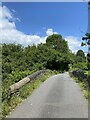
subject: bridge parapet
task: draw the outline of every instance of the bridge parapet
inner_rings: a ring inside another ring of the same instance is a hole
[[[10,92],[13,93],[15,92],[23,86],[29,82],[34,79],[36,79],[42,75],[43,73],[48,72],[50,71],[48,70],[41,70],[39,71],[38,71],[24,78],[18,82],[10,86]]]

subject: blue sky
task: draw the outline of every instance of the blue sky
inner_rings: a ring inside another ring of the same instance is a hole
[[[8,11],[9,17],[6,13],[6,18],[4,14],[4,16],[2,20],[0,21],[3,21],[8,20],[8,24],[12,24],[12,30],[9,25],[9,30],[13,31],[17,34],[23,34],[23,39],[24,37],[26,38],[28,42],[27,43],[23,42],[23,44],[27,45],[31,43],[35,43],[35,40],[36,39],[36,44],[37,44],[44,41],[45,43],[45,38],[47,38],[47,36],[52,34],[53,33],[58,33],[62,35],[69,43],[69,45],[73,52],[75,52],[80,47],[81,49],[85,49],[86,48],[81,48],[78,44],[80,44],[81,40],[81,37],[87,32],[88,24],[88,13],[87,2],[44,2],[46,3],[42,2],[18,2],[12,3],[14,2],[9,2],[7,3],[3,3],[2,6],[2,11],[7,11],[7,10],[4,9],[8,9]],[[10,41],[3,40],[3,41],[8,42],[16,42],[16,40]],[[21,38],[20,44],[22,40],[23,41]],[[4,24],[6,24],[5,21]],[[11,14],[11,19],[10,17]],[[6,29],[5,27],[4,30]],[[21,35],[20,38],[22,37]],[[34,36],[35,38],[34,40]],[[76,46],[76,50],[75,48]],[[37,40],[36,38],[37,37]]]
[[[30,3],[25,2],[27,3],[22,2],[20,3],[16,2],[18,3],[7,3],[3,4],[6,5],[10,10],[14,9],[16,12],[17,13],[13,14],[21,20],[21,22],[17,22],[17,29],[26,33],[26,34],[35,33],[41,32],[41,35],[44,34],[42,30],[42,28],[52,28],[56,31],[64,35],[73,35],[80,36],[81,32],[82,31],[86,31],[87,29],[87,15],[88,17],[87,8],[87,3],[83,3],[71,2],[73,3],[65,2],[60,2],[52,3],[54,2],[46,3]]]

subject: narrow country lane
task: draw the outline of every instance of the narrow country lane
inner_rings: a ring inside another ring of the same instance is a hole
[[[88,118],[88,101],[84,98],[80,88],[77,82],[76,84],[75,81],[71,78],[69,77],[68,73],[65,73],[61,74],[55,75],[46,80],[43,84],[41,84],[39,88],[34,91],[32,95],[25,100],[20,106],[16,107],[16,109],[7,117],[10,118]]]

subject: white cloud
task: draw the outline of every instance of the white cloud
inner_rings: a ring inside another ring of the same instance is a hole
[[[37,45],[37,44],[41,43],[45,43],[46,37],[41,37],[37,35],[29,35],[22,33],[24,32],[19,31],[16,29],[16,25],[14,20],[17,19],[19,21],[21,20],[18,18],[14,18],[13,15],[9,9],[5,6],[0,6],[0,39],[1,43],[11,43],[22,44],[24,46],[35,44]],[[15,10],[12,11],[15,12]],[[14,22],[11,22],[12,21]]]
[[[65,40],[68,42],[69,48],[73,51],[71,52],[75,52],[80,49],[81,45],[81,43],[77,37],[72,36],[68,36],[66,38],[65,36]]]
[[[2,29],[0,32],[0,39],[2,39],[2,43],[15,43],[18,44],[16,43],[21,44],[24,46],[36,44],[36,45],[40,43],[45,43],[46,37],[41,37],[37,35],[27,35],[15,29],[9,30],[5,29],[7,30],[4,30],[4,33]]]
[[[52,28],[48,29],[46,32],[47,36],[48,36],[55,34],[59,34],[56,32],[54,32]]]
[[[14,14],[16,12],[13,8],[12,11]]]
[[[2,19],[4,20],[0,19],[0,29],[3,29],[1,30],[6,29],[15,29],[15,27],[16,27],[14,22],[8,22],[8,20],[6,19]]]
[[[68,43],[68,45],[71,50],[73,51],[71,52],[77,52],[77,50],[79,50],[81,46],[81,42],[80,41],[77,37],[71,36],[67,36],[64,38]],[[50,30],[49,28],[46,32],[47,36],[54,34],[58,34],[59,33],[52,31],[54,30],[50,28]]]
[[[0,19],[6,19],[4,18],[10,19],[14,18],[12,17],[12,13],[10,11],[6,6],[1,6],[0,4]]]
[[[38,35],[28,35],[18,30],[17,30],[15,22],[15,19],[17,19],[19,22],[19,18],[15,18],[14,19],[14,16],[10,10],[5,6],[1,6],[0,4],[0,39],[1,43],[11,43],[22,44],[24,46],[36,44],[36,45],[40,43],[44,43],[46,42],[46,38],[50,35],[55,34],[59,34],[56,32],[51,28],[47,29],[46,32],[46,36],[42,37]],[[76,52],[80,47],[80,41],[75,37],[71,36],[67,36],[66,38],[65,36],[65,40],[68,41],[69,48],[74,52]],[[13,10],[13,14],[15,11],[16,10]],[[45,26],[44,29],[46,29]]]

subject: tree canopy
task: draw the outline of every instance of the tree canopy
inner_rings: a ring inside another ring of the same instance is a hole
[[[2,44],[2,69],[3,79],[7,79],[9,74],[11,74],[16,71],[35,70],[35,71],[43,69],[47,69],[63,71],[67,71],[69,68],[69,64],[71,64],[75,62],[75,61],[79,61],[79,63],[82,59],[83,56],[83,60],[85,56],[83,51],[81,50],[78,51],[76,55],[71,52],[68,47],[68,43],[63,39],[61,35],[57,34],[53,34],[53,35],[47,37],[46,42],[45,44],[38,44],[36,47],[35,45],[24,47],[22,45],[18,44],[19,45],[13,44]]]
[[[68,53],[69,49],[68,46],[67,41],[64,40],[61,35],[57,34],[54,34],[52,35],[48,37],[47,36],[46,43],[47,45],[56,50],[60,52],[66,54],[64,53]]]

